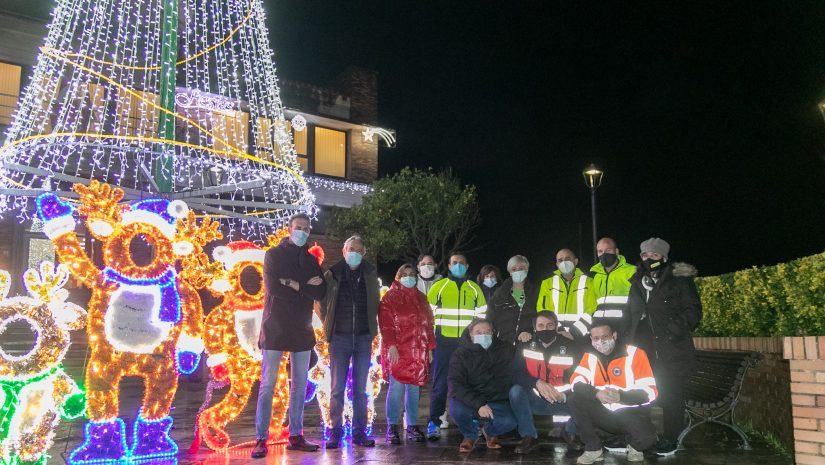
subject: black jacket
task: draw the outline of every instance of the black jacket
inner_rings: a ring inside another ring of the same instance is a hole
[[[343,258],[324,274],[326,293],[322,301],[320,298],[318,313],[323,322],[324,333],[327,341],[331,341],[334,331],[338,294],[342,280],[348,266]],[[362,260],[361,266],[366,288],[367,308],[367,320],[370,334],[374,337],[378,334],[377,314],[380,301],[379,292],[379,284],[376,269],[372,264]]]
[[[322,277],[323,273],[315,257],[308,253],[307,247],[297,247],[288,238],[284,238],[279,245],[266,251],[263,266],[264,275],[265,299],[259,345],[262,350],[304,351],[311,350],[315,344],[315,338],[312,326],[313,302],[324,297],[326,289],[323,282],[315,287],[305,283],[314,277]],[[287,278],[299,282],[299,291],[294,291],[291,287],[281,284],[280,278]]]
[[[469,334],[468,327],[463,332],[458,346],[453,353],[450,361],[448,376],[449,397],[460,401],[476,410],[491,401],[503,401],[509,399],[509,391],[511,386],[509,369],[511,360],[512,347],[494,336],[492,345],[486,350],[479,345],[472,342]]]
[[[642,281],[647,271],[641,266],[631,279],[631,288],[628,301],[630,320],[629,340],[624,341],[642,347],[648,354],[655,370],[657,365],[665,365],[672,368],[681,367],[689,371],[693,366],[695,349],[692,337],[692,333],[700,323],[702,316],[701,302],[694,281],[697,272],[693,266],[685,263],[668,264],[660,273],[660,277],[649,294]]]
[[[523,332],[533,333],[533,318],[536,314],[536,307],[538,292],[538,287],[528,279],[524,284],[525,298],[524,306],[520,309],[512,294],[512,278],[507,278],[495,292],[491,301],[488,302],[487,318],[493,323],[497,337],[506,343],[513,345],[518,335]]]

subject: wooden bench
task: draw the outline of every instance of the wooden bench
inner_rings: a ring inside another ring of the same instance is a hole
[[[692,430],[705,423],[715,423],[728,427],[739,435],[743,442],[742,449],[751,450],[747,436],[735,422],[735,410],[748,369],[756,366],[762,355],[756,352],[741,352],[696,350],[696,368],[692,376],[686,382],[686,408],[689,419],[688,426],[679,434],[678,443],[680,448],[684,439]]]

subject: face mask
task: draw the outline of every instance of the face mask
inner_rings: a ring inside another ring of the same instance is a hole
[[[614,349],[616,344],[616,340],[611,338],[606,341],[601,340],[594,342],[592,342],[592,346],[599,352],[605,355],[610,354]]]
[[[648,259],[643,260],[643,264],[646,269],[651,272],[654,272],[659,270],[665,262],[664,259],[655,260],[651,258],[646,258]]]
[[[298,229],[291,231],[290,236],[291,241],[297,246],[302,247],[306,244],[309,234],[304,231]]]
[[[559,271],[563,274],[569,274],[573,273],[575,269],[575,265],[574,262],[570,261],[564,261],[560,263],[559,262],[558,267]]]
[[[617,255],[612,253],[604,253],[598,257],[600,263],[606,268],[613,266],[616,262],[617,258]]]
[[[363,256],[357,252],[351,251],[347,253],[345,260],[348,265],[353,269],[358,267],[361,263]]]
[[[433,277],[435,273],[435,269],[434,265],[423,265],[419,267],[419,272],[422,278],[429,279]]]
[[[473,341],[475,344],[479,344],[482,348],[487,349],[491,346],[492,342],[492,334],[479,334],[473,336]]]
[[[553,330],[540,330],[535,332],[535,336],[540,342],[548,344],[554,341],[557,336],[557,332]]]
[[[454,277],[459,278],[463,278],[465,275],[467,271],[467,267],[465,264],[461,263],[454,263],[450,269],[450,270]]]
[[[411,288],[415,286],[416,284],[416,278],[411,276],[405,276],[401,278],[400,277],[399,282],[406,288]]]
[[[514,283],[520,283],[524,282],[527,276],[527,271],[525,270],[518,270],[520,271],[515,271],[511,273],[511,277]]]
[[[494,287],[497,283],[497,280],[494,278],[486,278],[483,280],[483,284],[487,287],[490,288]]]

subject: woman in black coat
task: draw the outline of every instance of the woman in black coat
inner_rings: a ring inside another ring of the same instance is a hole
[[[669,245],[663,239],[651,238],[641,244],[642,265],[631,279],[631,288],[628,303],[630,319],[629,343],[637,345],[646,351],[651,362],[659,391],[658,404],[663,410],[664,436],[657,446],[657,453],[664,456],[673,454],[677,448],[676,440],[683,427],[684,411],[684,381],[692,374],[695,364],[695,350],[692,333],[700,323],[702,315],[701,302],[694,281],[697,272],[694,266],[684,263],[672,263],[668,261]]]
[[[493,324],[496,329],[496,337],[513,347],[519,342],[527,342],[532,338],[533,324],[532,320],[536,313],[536,308],[538,288],[533,282],[527,279],[529,268],[529,262],[524,256],[516,255],[508,261],[507,270],[510,276],[497,290],[488,304],[487,317]]]

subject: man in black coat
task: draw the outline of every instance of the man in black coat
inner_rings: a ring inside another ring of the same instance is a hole
[[[676,452],[678,434],[683,430],[684,409],[684,381],[692,374],[695,364],[695,349],[691,333],[700,323],[702,315],[701,302],[694,281],[697,271],[691,264],[668,262],[669,244],[660,238],[650,238],[640,245],[642,264],[632,278],[628,304],[630,316],[630,342],[645,350],[649,356],[660,394],[657,403],[663,410],[664,435],[657,445],[657,455],[666,456]]]
[[[284,352],[290,352],[291,383],[289,413],[289,442],[286,449],[306,451],[317,451],[320,446],[306,442],[302,434],[304,401],[311,352],[315,344],[314,331],[312,327],[313,304],[324,297],[326,289],[324,285],[323,273],[315,257],[309,254],[306,244],[310,231],[310,218],[305,214],[299,213],[292,216],[289,221],[290,236],[266,252],[263,265],[264,277],[265,299],[259,345],[263,353],[261,382],[257,402],[256,425],[256,443],[252,453],[253,458],[264,457],[267,452],[266,443],[272,410],[272,400],[277,381],[280,363]]]
[[[509,392],[511,384],[509,368],[512,347],[495,337],[493,325],[487,319],[475,319],[464,330],[457,347],[451,357],[448,374],[448,381],[450,404],[450,412],[464,438],[460,446],[460,452],[470,452],[474,447],[475,441],[478,437],[478,421],[486,422],[483,430],[488,448],[493,449],[502,448],[497,437],[516,428],[518,424],[509,405]]]

